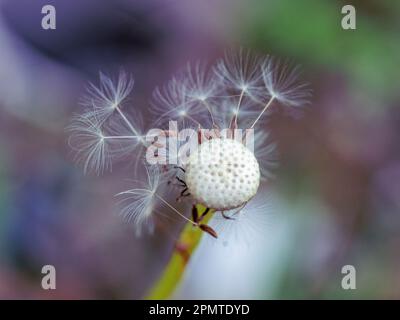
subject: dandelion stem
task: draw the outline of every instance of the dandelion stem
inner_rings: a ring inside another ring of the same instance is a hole
[[[275,99],[277,97],[273,96],[272,96],[261,112],[253,123],[251,127],[249,128],[252,129],[253,129],[255,125],[259,120],[263,114],[272,103]]]
[[[187,223],[180,235],[177,241],[170,259],[160,277],[151,289],[145,298],[153,300],[166,299],[170,299],[183,276],[187,265],[191,257],[201,240],[204,234],[204,232],[198,228],[193,228],[192,223]],[[202,223],[208,223],[212,216],[213,216],[210,211],[203,219]],[[202,206],[198,205],[197,206],[199,213],[203,213],[207,209]]]

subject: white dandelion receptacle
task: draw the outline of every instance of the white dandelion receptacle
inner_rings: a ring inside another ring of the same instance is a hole
[[[222,138],[208,140],[202,143],[190,156],[185,168],[185,180],[188,190],[194,199],[206,207],[216,210],[228,210],[240,207],[246,203],[255,196],[260,182],[260,175],[259,164],[253,153],[249,150],[240,142],[233,139]]]

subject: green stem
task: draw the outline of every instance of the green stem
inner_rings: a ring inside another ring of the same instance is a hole
[[[180,281],[183,275],[190,258],[197,247],[204,233],[200,228],[194,226],[189,221],[185,226],[176,244],[172,255],[161,276],[146,296],[145,299],[156,300],[167,299],[171,297]],[[210,211],[204,218],[202,222],[204,224],[208,223],[208,222],[212,216],[213,211]],[[200,215],[205,209],[202,205],[196,205]]]

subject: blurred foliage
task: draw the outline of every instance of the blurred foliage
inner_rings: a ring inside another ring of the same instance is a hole
[[[244,29],[242,25],[241,33],[246,42],[270,52],[272,46],[279,54],[296,56],[311,64],[324,66],[342,72],[370,92],[382,98],[389,94],[398,94],[398,70],[397,63],[399,58],[400,46],[398,39],[399,28],[398,21],[400,14],[400,2],[391,0],[381,1],[377,5],[390,15],[387,19],[383,18],[379,20],[367,15],[362,9],[368,2],[361,2],[356,6],[357,14],[357,30],[343,30],[341,26],[342,15],[341,8],[345,3],[340,1],[320,0],[305,0],[301,1],[281,0],[251,0],[248,5],[250,13],[247,18]]]

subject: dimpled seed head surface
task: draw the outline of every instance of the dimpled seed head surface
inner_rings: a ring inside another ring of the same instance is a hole
[[[240,142],[230,139],[212,139],[204,142],[190,155],[186,166],[185,181],[189,191],[195,200],[204,205],[210,208],[218,210],[227,210],[239,207],[249,200],[256,194],[260,180],[260,174],[259,165],[253,153],[249,150]]]

